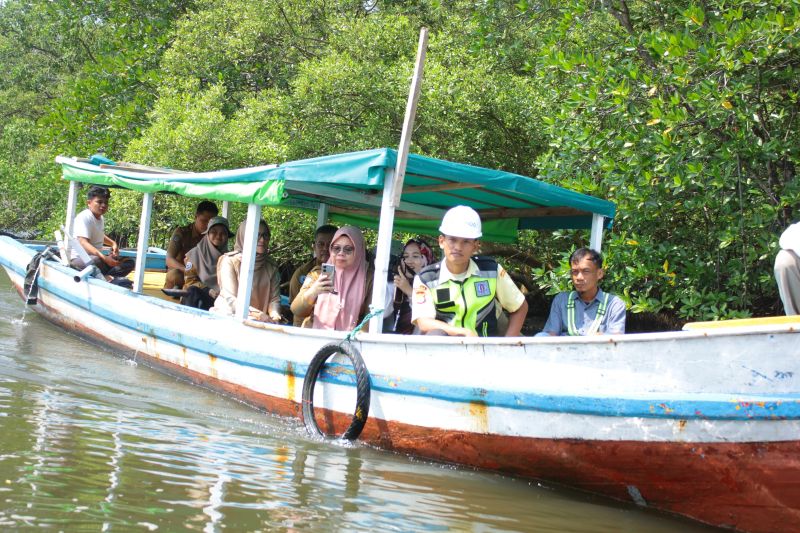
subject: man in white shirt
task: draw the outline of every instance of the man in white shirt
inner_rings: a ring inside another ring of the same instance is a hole
[[[104,233],[104,215],[108,209],[108,204],[110,197],[110,190],[102,186],[91,185],[87,193],[87,208],[81,212],[75,217],[73,227],[73,235],[81,246],[81,250],[71,248],[70,253],[70,264],[73,268],[81,270],[90,264],[96,265],[104,275],[112,278],[125,276],[131,272],[135,266],[135,262],[131,259],[120,260],[118,244]],[[104,255],[101,251],[104,245],[110,246],[112,252],[108,255]]]
[[[786,315],[800,315],[800,222],[788,226],[782,234],[779,242],[781,250],[777,254],[774,267],[774,271],[780,295]]]

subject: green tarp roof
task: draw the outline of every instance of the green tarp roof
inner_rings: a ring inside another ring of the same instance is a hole
[[[203,173],[155,173],[122,166],[98,165],[60,157],[64,179],[89,183],[120,187],[141,192],[172,192],[186,196],[316,211],[320,203],[328,204],[331,221],[374,228],[378,226],[384,179],[387,170],[394,169],[397,158],[396,149],[382,148],[372,150],[332,155],[254,168]],[[395,214],[394,230],[435,234],[443,212],[456,205],[469,205],[479,212],[484,222],[484,239],[501,242],[513,242],[519,229],[555,229],[590,228],[593,214],[604,215],[609,226],[615,214],[615,204],[520,175],[411,154],[408,159],[401,203]]]

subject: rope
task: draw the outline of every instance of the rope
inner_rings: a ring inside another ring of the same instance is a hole
[[[354,339],[356,335],[366,323],[374,317],[379,315],[383,313],[384,309],[373,310],[373,306],[370,306],[370,311],[358,325],[349,333],[347,335],[342,342],[348,342]]]

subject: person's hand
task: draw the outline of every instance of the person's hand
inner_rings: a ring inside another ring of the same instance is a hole
[[[115,258],[111,256],[101,255],[101,257],[104,263],[108,266],[112,268],[118,266],[120,263]]]
[[[116,258],[120,257],[119,256],[119,245],[114,241],[111,247],[111,255]]]
[[[329,293],[333,291],[333,283],[331,279],[329,279],[328,275],[323,273],[312,283],[308,290],[308,294],[313,297],[314,301],[320,293]]]
[[[408,280],[405,276],[397,273],[394,277],[394,282],[395,286],[405,294],[410,296],[412,291],[412,287]]]
[[[282,319],[280,313],[273,312],[267,313],[251,308],[248,314],[250,319],[267,323],[280,323]]]
[[[451,332],[448,334],[452,336],[473,337],[477,337],[478,336],[476,332],[468,328],[460,327],[453,327]]]
[[[216,299],[219,294],[219,291],[215,289],[211,288],[213,289],[209,289],[209,296],[212,298]]]

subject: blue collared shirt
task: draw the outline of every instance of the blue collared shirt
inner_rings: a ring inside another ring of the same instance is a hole
[[[554,298],[548,319],[543,330],[539,335],[568,335],[567,306],[570,292],[561,292]],[[623,334],[625,330],[626,309],[623,301],[617,296],[609,294],[606,312],[598,329],[598,333],[605,334]],[[605,294],[601,289],[598,292],[593,300],[587,304],[579,296],[575,300],[575,326],[580,335],[585,335],[595,319],[600,304]]]

